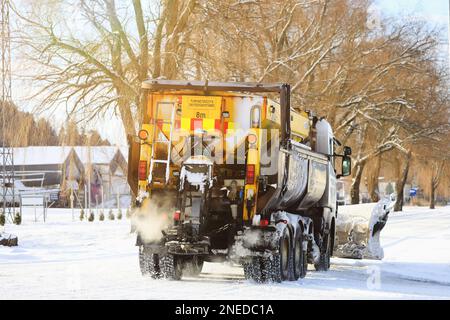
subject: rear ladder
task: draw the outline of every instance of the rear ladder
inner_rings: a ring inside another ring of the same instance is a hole
[[[175,104],[170,102],[161,102],[157,104],[156,109],[155,116],[152,120],[153,128],[152,138],[153,138],[152,142],[149,174],[148,181],[150,185],[153,181],[154,177],[153,177],[155,166],[155,164],[165,164],[165,176],[164,183],[167,184],[169,179],[170,172],[171,150],[173,133],[176,110]],[[161,129],[158,129],[158,122],[156,118],[159,114],[159,107],[168,107],[172,108],[171,113],[170,119],[162,119],[161,125]],[[155,151],[157,144],[164,144],[167,148],[167,158],[160,159],[156,157]],[[168,124],[170,127],[168,140],[165,135],[163,129],[164,124]]]

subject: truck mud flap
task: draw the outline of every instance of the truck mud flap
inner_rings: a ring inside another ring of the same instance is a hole
[[[163,255],[168,253],[168,251],[166,247],[160,244],[159,244],[153,243],[155,244],[143,244],[144,250],[149,253]]]

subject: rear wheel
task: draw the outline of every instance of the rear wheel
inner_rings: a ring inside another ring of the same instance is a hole
[[[256,257],[252,257],[249,261],[246,261],[243,265],[245,278],[248,280],[252,280],[259,283],[262,283],[266,281],[265,273],[263,271],[262,260],[263,258],[258,256],[254,256]]]
[[[301,228],[299,227],[296,233],[294,244],[293,258],[294,268],[294,280],[298,280],[299,278],[303,278],[306,276],[307,270],[307,252],[304,248],[303,243],[303,232]]]
[[[146,276],[150,276],[155,279],[160,278],[161,275],[159,263],[159,258],[158,254],[151,253],[147,251],[142,245],[139,250],[139,262],[140,268],[142,275]]]
[[[279,249],[280,267],[281,279],[284,280],[289,280],[290,278],[291,265],[292,261],[291,259],[292,255],[291,240],[290,233],[288,228],[285,228],[280,239]]]
[[[252,266],[251,262],[245,262],[242,264],[244,271],[244,275],[246,280],[252,280]]]
[[[332,248],[331,247],[331,236],[335,237],[329,233],[325,236],[324,242],[323,240],[322,245],[321,252],[319,260],[315,265],[315,269],[318,271],[328,271],[330,267],[330,261]]]
[[[282,280],[281,265],[281,261],[280,254],[276,253],[278,254],[276,254],[272,256],[271,267],[271,280],[274,282],[281,283],[283,279]]]
[[[161,273],[164,278],[171,280],[180,280],[182,276],[182,264],[179,258],[178,257],[171,254],[167,254],[160,257],[160,261]]]
[[[146,276],[147,275],[149,274],[148,263],[148,255],[145,251],[143,246],[140,246],[139,249],[139,264],[142,275]]]
[[[276,282],[281,282],[285,280],[294,280],[293,254],[291,238],[290,233],[288,228],[285,227],[279,240],[279,248],[278,252],[274,254],[269,258],[266,259],[270,260],[264,265],[270,268],[269,275],[270,273],[270,280]]]
[[[203,265],[203,259],[198,257],[199,256],[193,256],[192,258],[188,258],[184,263],[183,269],[183,273],[187,276],[195,277],[199,275],[201,272]]]
[[[161,277],[161,273],[159,261],[159,255],[157,254],[151,254],[151,256],[148,263],[148,267],[150,275],[152,278],[157,279]]]
[[[279,244],[278,250],[279,251],[268,256],[259,256],[251,257],[250,259],[243,263],[245,278],[257,282],[262,283],[270,281],[277,282],[281,282],[285,280],[293,280],[294,276],[294,263],[292,245],[291,237],[289,229],[285,228],[280,236],[278,244]]]

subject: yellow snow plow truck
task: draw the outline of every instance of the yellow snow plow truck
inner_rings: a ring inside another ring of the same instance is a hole
[[[184,275],[193,276],[200,274],[203,263],[229,261],[243,265],[246,278],[257,282],[295,280],[305,276],[309,262],[318,270],[328,270],[334,245],[337,208],[336,181],[339,177],[349,175],[351,168],[351,149],[344,146],[342,156],[335,153],[335,146],[340,143],[334,138],[332,128],[327,121],[293,107],[290,102],[290,85],[284,84],[230,83],[198,81],[148,80],[143,83],[147,106],[142,127],[137,137],[129,137],[129,183],[136,197],[136,207],[133,222],[137,235],[140,265],[143,274],[156,278],[162,277],[177,280]]]

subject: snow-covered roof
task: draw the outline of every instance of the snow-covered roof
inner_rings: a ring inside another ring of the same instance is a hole
[[[32,146],[28,147],[22,147],[14,148],[14,166],[41,165],[52,165],[61,164],[65,162],[69,156],[72,150],[74,150],[77,156],[84,165],[89,163],[101,165],[109,165],[113,160],[117,152],[121,152],[120,148],[113,146],[94,146],[90,147],[84,146],[78,146],[74,147],[68,146]]]
[[[120,146],[119,149],[123,155],[126,160],[128,160],[128,154],[129,150],[128,146]]]
[[[32,146],[28,147],[24,147],[14,148],[14,166],[39,165],[44,165],[61,164],[65,162],[69,155],[72,150],[72,147],[64,146]]]
[[[89,164],[87,163],[98,164],[110,164],[113,159],[119,148],[112,146],[94,146],[90,147],[86,146],[78,146],[73,148],[83,164]]]

